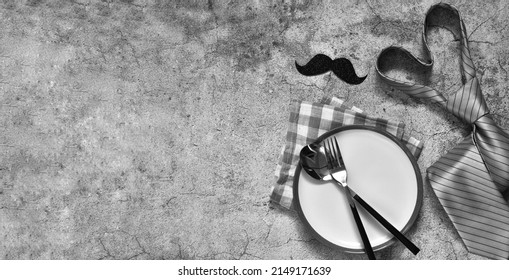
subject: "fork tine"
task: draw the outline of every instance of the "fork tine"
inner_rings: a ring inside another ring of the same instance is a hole
[[[326,141],[327,147],[329,151],[330,160],[332,164],[332,168],[335,168],[340,167],[339,163],[337,159],[338,158],[336,150],[334,146],[331,138],[327,138]]]
[[[339,165],[344,167],[344,164],[340,149],[336,137],[334,137],[335,150],[337,151],[337,157],[336,155],[337,160],[339,163]]]
[[[334,168],[338,168],[337,163],[336,157],[337,159],[336,153],[332,144],[332,141],[329,137],[328,140],[328,144],[331,155],[331,158],[333,165]]]
[[[333,168],[331,156],[330,152],[330,148],[328,144],[327,138],[324,142],[324,148],[327,164],[328,169],[332,169]]]
[[[337,151],[334,145],[333,144],[333,139],[331,139],[333,138],[329,139],[329,144],[331,147],[332,152],[333,154],[333,158],[335,165],[335,167],[339,167],[341,166],[338,160],[338,156]]]
[[[330,155],[333,169],[338,167],[336,159],[336,155],[332,143],[331,139],[329,137],[328,142],[329,151]]]
[[[325,149],[328,156],[328,160],[330,163],[330,168],[336,168],[340,166],[338,166],[337,157],[334,147],[330,138],[327,138],[325,141]]]

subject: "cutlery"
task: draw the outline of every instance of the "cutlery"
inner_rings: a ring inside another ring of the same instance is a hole
[[[324,140],[324,145],[319,145],[319,143],[314,143],[304,146],[300,153],[301,167],[312,177],[318,180],[329,181],[334,179],[329,167],[327,152],[329,150],[330,159],[338,163],[333,162],[334,166],[339,165],[343,170],[345,182],[346,182],[346,167],[343,160],[337,139],[333,136],[333,141],[329,139]],[[415,255],[421,250],[416,246],[374,209],[357,194],[346,185],[345,191],[347,196],[349,199],[353,198],[377,220],[381,224],[392,234],[399,240]],[[330,154],[330,151],[334,151],[334,156]]]

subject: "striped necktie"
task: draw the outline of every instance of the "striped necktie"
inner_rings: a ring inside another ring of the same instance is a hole
[[[464,24],[457,9],[447,4],[441,3],[431,7],[427,12],[423,31],[424,59],[418,58],[405,49],[393,46],[383,50],[378,58],[376,67],[381,79],[391,86],[413,97],[432,101],[438,103],[463,121],[472,125],[472,133],[427,169],[427,176],[430,184],[467,248],[472,253],[494,259],[509,259],[509,134],[500,128],[491,117],[481,91],[468,45],[468,38]],[[455,94],[447,98],[433,88],[392,78],[388,75],[390,70],[395,68],[394,63],[403,61],[407,62],[405,67],[414,66],[429,72],[433,64],[433,59],[427,41],[427,30],[431,25],[445,28],[452,32],[459,41],[461,53],[460,69],[463,85]]]

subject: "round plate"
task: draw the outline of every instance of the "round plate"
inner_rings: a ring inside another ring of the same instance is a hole
[[[392,135],[384,131],[369,127],[353,125],[332,130],[319,137],[318,142],[333,135],[337,138],[348,174],[348,185],[397,229],[404,233],[409,229],[416,219],[422,203],[422,178],[416,161],[408,149]],[[364,253],[362,241],[353,217],[343,188],[330,181],[319,181],[311,177],[301,169],[300,163],[296,171],[293,189],[295,207],[301,219],[311,230],[317,239],[325,244],[343,251],[353,253]],[[390,245],[397,239],[357,203],[357,207],[372,246],[375,251]]]

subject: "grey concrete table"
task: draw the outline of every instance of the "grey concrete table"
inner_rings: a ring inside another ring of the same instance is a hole
[[[426,144],[418,163],[424,177],[426,168],[468,133],[468,127],[436,106],[411,99],[381,83],[375,72],[374,62],[381,49],[394,43],[418,52],[424,14],[434,1],[231,1],[107,1],[32,1],[1,1],[0,13],[0,259],[365,259],[363,255],[344,254],[320,244],[301,223],[296,214],[271,206],[268,199],[280,150],[284,142],[290,103],[292,99],[317,101],[327,96],[337,96],[375,116],[405,122],[410,132]],[[509,32],[507,21],[509,10],[505,1],[451,1],[461,12],[470,35],[472,53],[488,104],[501,126],[509,128],[508,106]],[[417,221],[408,236],[423,250],[415,257],[399,243],[377,253],[380,259],[482,259],[468,253],[427,182],[424,187],[424,202]],[[351,59],[360,75],[369,75],[363,84],[351,87],[330,74],[306,78],[295,71],[294,61],[305,62],[316,52]],[[452,35],[441,30],[435,32],[430,43],[436,56],[436,66],[430,83],[444,92],[460,84]]]

